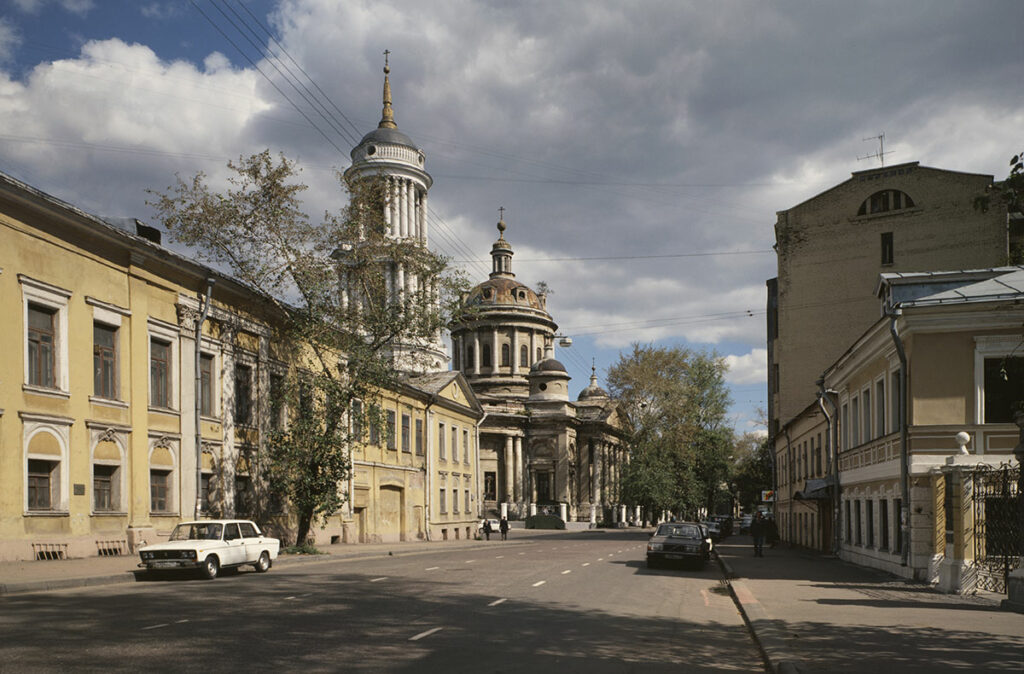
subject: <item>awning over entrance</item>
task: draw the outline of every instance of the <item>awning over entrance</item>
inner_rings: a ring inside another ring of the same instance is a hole
[[[794,493],[793,498],[799,500],[830,500],[832,497],[832,488],[834,481],[832,476],[819,479],[810,479],[805,481],[804,488]]]

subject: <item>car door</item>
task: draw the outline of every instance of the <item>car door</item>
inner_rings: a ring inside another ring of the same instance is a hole
[[[254,563],[258,558],[263,547],[261,536],[253,523],[249,522],[240,522],[238,525],[241,533],[245,549],[244,560],[245,563]]]
[[[225,524],[224,539],[225,546],[221,561],[221,566],[230,565],[237,565],[245,563],[246,548],[245,543],[240,531],[238,523],[233,522]]]

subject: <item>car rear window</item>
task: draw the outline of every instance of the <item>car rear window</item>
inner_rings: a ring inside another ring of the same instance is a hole
[[[658,529],[658,535],[663,536],[672,536],[694,538],[699,538],[700,536],[698,529],[692,525],[676,525],[666,526],[664,525]]]

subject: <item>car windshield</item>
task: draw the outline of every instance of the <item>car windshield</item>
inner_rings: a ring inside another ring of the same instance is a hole
[[[199,540],[220,540],[222,533],[222,524],[218,523],[188,523],[177,525],[170,536],[170,541]]]
[[[693,525],[664,525],[658,528],[657,536],[668,536],[692,538],[699,538],[700,536],[697,527]]]

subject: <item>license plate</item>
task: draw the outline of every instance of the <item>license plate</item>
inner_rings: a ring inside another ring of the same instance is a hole
[[[683,559],[684,556],[680,554],[667,554],[664,556],[668,559],[678,560],[679,559]]]
[[[152,568],[178,568],[181,564],[180,562],[172,561],[158,561],[151,564]]]

